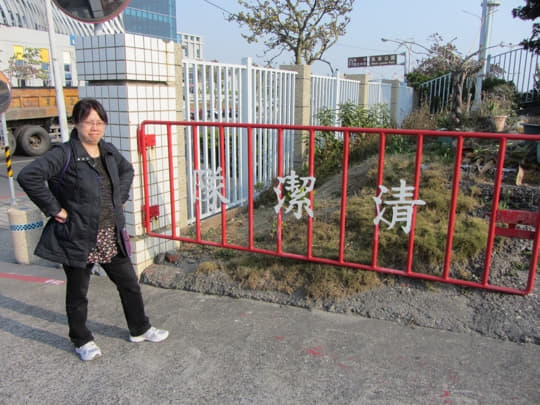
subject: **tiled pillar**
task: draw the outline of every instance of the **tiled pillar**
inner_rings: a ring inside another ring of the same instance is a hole
[[[400,124],[399,115],[399,90],[402,83],[398,80],[383,80],[383,83],[391,84],[391,98],[390,107],[391,121],[399,125]]]
[[[349,75],[345,75],[345,78],[352,80],[360,81],[359,94],[359,100],[358,105],[365,109],[369,109],[369,74],[353,74]]]
[[[295,87],[295,125],[310,125],[311,119],[311,65],[285,65],[279,68],[297,72]],[[296,131],[294,143],[294,168],[303,168],[308,162],[308,150],[306,140],[309,135],[307,131]]]
[[[77,38],[76,42],[77,68],[80,80],[86,81],[87,85],[79,88],[79,98],[90,97],[98,99],[108,112],[109,122],[105,136],[106,140],[114,144],[133,165],[135,170],[135,176],[129,200],[125,208],[127,230],[131,237],[133,252],[131,258],[139,275],[153,260],[158,253],[173,249],[176,243],[165,239],[149,238],[144,233],[142,218],[143,193],[142,168],[140,155],[138,151],[137,134],[138,125],[145,120],[155,120],[174,121],[181,119],[181,112],[178,111],[177,96],[181,91],[176,87],[182,81],[177,81],[177,72],[181,59],[174,53],[181,53],[180,48],[173,42],[166,42],[160,39],[130,34],[112,34]],[[155,127],[156,145],[147,152],[153,163],[151,165],[150,188],[165,200],[169,189],[168,174],[166,136],[166,127]],[[178,167],[179,162],[185,162],[184,143],[178,141],[180,134],[173,128],[173,153],[176,171],[185,173],[185,167]],[[166,222],[166,212],[160,212],[160,227],[162,221]],[[179,201],[174,209],[178,211]],[[183,195],[175,190],[175,195]]]

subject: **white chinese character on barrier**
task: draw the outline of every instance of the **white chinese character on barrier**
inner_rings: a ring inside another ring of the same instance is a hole
[[[286,202],[289,202],[284,213],[288,213],[296,208],[294,214],[297,219],[300,219],[302,215],[302,208],[306,211],[310,217],[313,217],[313,212],[311,208],[311,201],[305,196],[313,190],[315,182],[315,177],[299,177],[292,169],[290,175],[283,177],[278,177],[279,184],[273,188],[276,194],[279,203],[274,208],[277,214]],[[282,189],[284,186],[286,193],[283,193]]]
[[[223,176],[221,175],[222,169],[220,166],[217,170],[205,169],[195,170],[197,180],[197,185],[200,189],[201,198],[198,200],[207,200],[210,204],[215,206],[218,199],[223,203],[227,204],[230,201],[222,195],[221,190],[224,186],[223,181]]]
[[[405,226],[402,226],[403,231],[407,234],[411,231],[411,225],[413,209],[414,205],[425,205],[425,202],[421,200],[408,200],[408,198],[413,197],[414,186],[406,186],[406,182],[402,179],[400,182],[400,187],[395,187],[391,188],[393,193],[392,196],[397,198],[396,200],[384,201],[384,204],[392,206],[392,219],[390,222],[383,217],[386,208],[381,209],[381,204],[383,204],[381,196],[389,191],[384,185],[379,185],[380,192],[376,197],[372,197],[374,200],[376,205],[377,215],[374,220],[374,224],[377,225],[382,221],[388,225],[388,229],[392,229],[397,222],[405,222]]]

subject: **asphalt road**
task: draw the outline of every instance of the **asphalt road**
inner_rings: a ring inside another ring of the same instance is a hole
[[[14,185],[15,193],[13,196],[10,192],[10,179],[8,176],[5,154],[2,152],[0,159],[0,200],[3,201],[7,199],[9,204],[11,198],[17,198],[21,200],[26,200],[25,195],[21,188],[18,185],[15,179],[16,176],[23,167],[35,159],[33,157],[17,155],[11,157],[13,176],[12,180]]]

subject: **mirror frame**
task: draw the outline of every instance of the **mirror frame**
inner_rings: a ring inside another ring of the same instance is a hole
[[[69,9],[71,4],[73,3],[72,0],[64,0],[63,3],[69,3],[65,5],[60,5],[59,2],[61,0],[52,0],[56,7],[70,17],[77,20],[87,23],[101,23],[112,19],[119,15],[127,6],[131,0],[117,0],[122,2],[116,9],[108,13],[108,15],[101,18],[85,18],[75,14],[72,7],[70,11]]]
[[[9,106],[11,102],[11,90],[8,78],[7,78],[3,72],[0,72],[0,83],[4,84],[7,89],[8,99],[3,103],[2,104],[0,99],[0,114],[4,113],[9,107]],[[0,90],[2,90],[1,87]]]

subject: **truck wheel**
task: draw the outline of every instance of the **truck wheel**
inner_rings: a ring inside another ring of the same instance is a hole
[[[23,132],[28,128],[29,128],[29,125],[24,125],[14,129],[13,132],[15,140],[15,144],[14,148],[17,149],[18,152],[21,153],[20,141],[20,137]],[[11,153],[14,154],[14,152]]]
[[[17,140],[24,153],[30,156],[39,156],[44,154],[49,150],[51,145],[51,141],[48,132],[44,128],[37,126],[28,126],[21,130],[19,135],[17,136]]]

